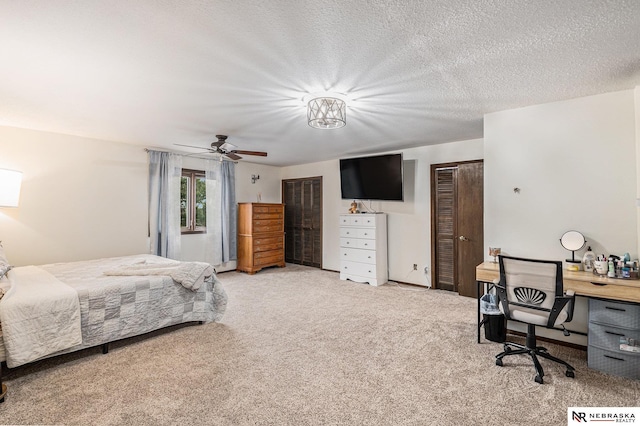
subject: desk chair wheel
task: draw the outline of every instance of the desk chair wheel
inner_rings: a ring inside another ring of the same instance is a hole
[[[542,384],[543,384],[543,379],[540,375],[536,375],[535,380],[537,383]]]
[[[575,378],[575,374],[574,371],[570,370],[567,370],[565,374],[566,374],[566,377]]]
[[[497,366],[501,366],[502,368],[503,364],[503,363],[502,359],[496,359],[496,364]]]

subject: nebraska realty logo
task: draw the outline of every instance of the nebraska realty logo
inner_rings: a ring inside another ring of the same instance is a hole
[[[636,419],[640,418],[640,407],[570,407],[567,409],[568,425],[574,425],[595,422],[599,424],[606,423],[636,423]]]

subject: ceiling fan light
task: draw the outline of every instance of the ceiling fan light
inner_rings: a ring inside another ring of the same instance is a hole
[[[346,126],[346,104],[344,100],[330,95],[324,95],[326,96],[314,97],[309,100],[307,106],[307,117],[309,126],[314,128],[323,129],[336,129]]]

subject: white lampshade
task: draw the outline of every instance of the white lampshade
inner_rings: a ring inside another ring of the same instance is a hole
[[[22,176],[22,173],[18,171],[4,169],[0,169],[0,207],[17,207],[19,200]]]

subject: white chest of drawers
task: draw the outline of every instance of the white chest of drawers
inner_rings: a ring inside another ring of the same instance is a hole
[[[375,286],[382,285],[388,281],[387,240],[387,219],[386,214],[346,214],[340,216],[340,279],[366,283]]]

